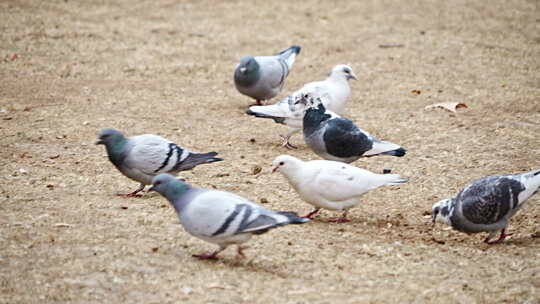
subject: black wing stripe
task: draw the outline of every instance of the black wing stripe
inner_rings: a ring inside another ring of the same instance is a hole
[[[169,150],[167,154],[166,158],[160,167],[153,172],[156,173],[162,169],[168,164],[171,157],[175,148],[176,144],[172,143],[169,143]]]
[[[216,236],[216,235],[224,233],[229,227],[232,222],[238,215],[244,207],[244,205],[238,205],[234,208],[236,209],[227,217],[225,221],[222,225],[217,231],[212,234],[212,236]]]
[[[279,62],[282,69],[282,73],[280,81],[279,80],[279,84],[281,87],[284,83],[285,78],[288,74],[289,73],[288,68],[286,64],[287,63],[282,60],[281,59],[277,61]]]
[[[246,209],[243,217],[238,229],[240,231],[244,230],[251,222],[248,222],[249,219],[252,213],[252,209],[248,206],[246,206]]]
[[[175,149],[177,153],[177,160],[174,168],[177,168],[182,162],[183,164],[184,159],[181,159],[182,153],[183,153],[183,149],[177,145],[175,145]]]

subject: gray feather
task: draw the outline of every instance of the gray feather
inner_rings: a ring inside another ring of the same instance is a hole
[[[301,48],[298,46],[293,46],[273,56],[247,56],[242,58],[234,73],[234,79],[235,85],[239,92],[257,100],[267,100],[272,98],[279,94],[283,87],[286,79],[293,64],[296,55],[299,54]]]

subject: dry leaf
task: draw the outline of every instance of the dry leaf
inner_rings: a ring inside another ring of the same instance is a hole
[[[442,108],[454,113],[456,113],[456,110],[459,108],[467,108],[467,105],[463,103],[453,102],[448,102],[444,103],[438,103],[426,106],[425,109],[438,108]]]
[[[67,223],[57,223],[53,225],[56,227],[71,227],[71,225]]]
[[[254,175],[255,175],[259,174],[262,170],[262,167],[258,166],[259,165],[254,165],[252,168],[252,172],[250,172]]]

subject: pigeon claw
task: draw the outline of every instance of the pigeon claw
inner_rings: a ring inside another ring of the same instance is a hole
[[[191,256],[197,258],[201,260],[218,260],[217,253],[218,252],[211,252],[213,253],[208,253],[194,254]]]
[[[347,216],[348,210],[345,210],[342,215],[342,216],[337,218],[331,219],[330,218],[329,222],[342,223],[346,223],[351,221],[347,218]]]
[[[313,216],[318,213],[320,209],[318,208],[314,210],[304,216],[305,217],[303,218],[312,219]]]
[[[339,217],[337,218],[333,218],[328,220],[328,222],[342,223],[346,223],[351,221],[351,220],[345,217]]]
[[[247,247],[238,246],[237,249],[237,259],[244,258],[246,257],[243,251],[243,250],[249,248]]]
[[[290,136],[288,136],[280,135],[280,136],[283,140],[282,147],[284,147],[291,150],[292,149],[296,149],[299,148],[293,145],[289,142]]]
[[[256,103],[250,104],[249,107],[254,106],[262,106],[266,104],[262,102],[262,101],[258,99],[257,98]]]
[[[489,236],[483,241],[487,244],[491,245],[501,243],[505,240],[507,236],[511,236],[512,234],[513,233],[507,234],[505,233],[505,229],[502,229],[500,235],[500,236],[497,240],[491,241],[490,238],[491,235],[487,235]]]
[[[117,196],[128,198],[134,197],[135,198],[140,198],[144,196],[141,194],[136,193],[138,192],[131,192],[133,193],[128,193],[126,194],[122,193],[118,193]]]

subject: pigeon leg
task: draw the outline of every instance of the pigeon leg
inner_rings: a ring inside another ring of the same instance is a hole
[[[145,188],[145,186],[144,184],[140,184],[139,188],[138,188],[134,191],[130,193],[126,194],[117,194],[118,196],[127,197],[142,197],[142,195],[137,193],[141,191]]]
[[[303,217],[305,218],[312,219],[312,216],[319,212],[320,210],[320,208],[317,208],[315,209]]]
[[[219,249],[213,252],[209,253],[194,254],[191,256],[202,260],[216,260],[218,259],[217,254],[218,254],[227,248],[225,247],[220,247]]]
[[[291,144],[289,141],[291,137],[291,136],[300,131],[300,129],[293,129],[292,131],[285,135],[280,135],[280,136],[283,140],[282,146],[288,149],[297,149],[297,147]]]
[[[350,221],[347,217],[348,210],[345,210],[341,217],[333,219],[330,219],[329,222],[342,223],[350,222]]]
[[[251,107],[252,106],[262,106],[263,104],[260,99],[256,99],[256,103],[248,105]]]
[[[238,244],[237,251],[237,256],[238,260],[240,258],[245,258],[245,253],[244,255],[243,250],[248,248],[250,247],[243,247],[239,245]]]
[[[293,145],[289,142],[289,140],[291,136],[289,135],[280,135],[280,136],[283,140],[282,147],[284,147],[288,149],[297,149],[297,147]]]
[[[506,238],[508,236],[513,235],[511,234],[507,234],[505,233],[505,229],[502,229],[500,235],[500,236],[497,240],[493,241],[490,241],[490,239],[494,236],[496,232],[492,233],[490,233],[486,239],[484,241],[485,243],[490,244],[495,244],[503,242]]]

